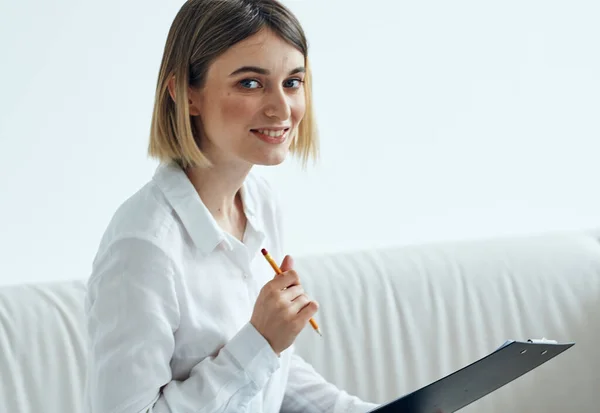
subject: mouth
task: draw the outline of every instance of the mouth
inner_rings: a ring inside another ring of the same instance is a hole
[[[268,143],[277,144],[282,143],[288,138],[290,128],[280,128],[278,129],[251,129],[251,132],[260,139]]]

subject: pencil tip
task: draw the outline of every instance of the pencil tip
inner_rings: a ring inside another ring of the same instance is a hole
[[[321,332],[320,329],[317,329],[316,331],[322,338],[323,336]]]

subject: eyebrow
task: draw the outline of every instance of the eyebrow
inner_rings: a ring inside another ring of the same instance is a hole
[[[233,76],[238,75],[244,73],[256,73],[262,75],[269,75],[270,71],[266,69],[255,66],[243,66],[231,73],[229,76]],[[289,72],[289,75],[300,73],[304,73],[306,68],[301,66],[294,69]]]

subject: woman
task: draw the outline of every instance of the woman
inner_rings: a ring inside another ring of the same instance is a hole
[[[119,207],[102,238],[89,281],[86,306],[91,348],[86,398],[91,413],[187,413],[366,412],[375,407],[330,385],[294,352],[293,341],[319,307],[304,294],[289,255],[280,264],[284,274],[277,277],[259,252],[264,247],[276,257],[283,257],[281,212],[267,183],[250,172],[253,165],[279,165],[290,151],[306,161],[317,153],[317,140],[312,112],[306,38],[296,18],[276,0],[189,0],[182,6],[169,32],[159,76],[148,153],[162,162],[151,181]]]

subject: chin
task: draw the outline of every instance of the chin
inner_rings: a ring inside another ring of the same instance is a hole
[[[270,153],[264,153],[257,156],[253,159],[249,160],[252,164],[263,166],[274,166],[282,164],[286,159],[289,153],[287,149],[284,151],[273,151]]]
[[[267,166],[274,166],[282,164],[285,160],[287,156],[276,156],[278,157],[272,156],[274,157],[268,157],[267,159],[263,159],[260,165]]]

